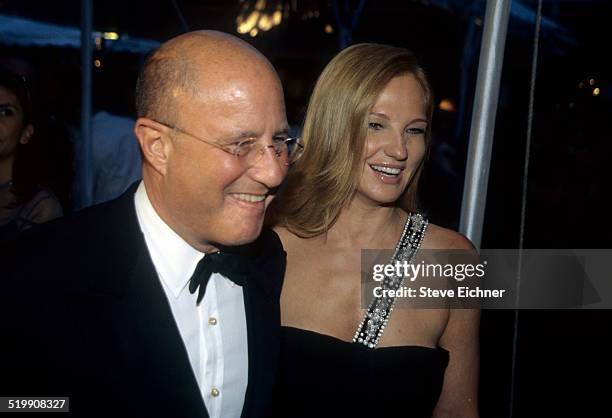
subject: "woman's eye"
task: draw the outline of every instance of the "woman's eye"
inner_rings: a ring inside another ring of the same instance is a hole
[[[14,114],[13,110],[9,108],[0,108],[0,116],[4,116],[6,117],[13,116]]]
[[[425,129],[421,128],[409,128],[405,131],[410,135],[424,135],[425,133]]]
[[[368,125],[369,128],[373,130],[379,130],[383,129],[383,125],[379,123],[375,122],[370,122]]]

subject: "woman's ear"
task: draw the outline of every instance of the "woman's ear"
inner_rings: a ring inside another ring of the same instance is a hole
[[[34,132],[34,128],[32,124],[28,124],[23,130],[19,140],[20,143],[25,145],[29,142]]]

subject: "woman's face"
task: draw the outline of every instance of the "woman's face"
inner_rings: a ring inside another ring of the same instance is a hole
[[[32,130],[31,125],[24,127],[24,117],[23,110],[16,96],[9,90],[0,85],[0,160],[13,154],[19,142],[24,144],[28,142]]]
[[[393,78],[380,93],[368,117],[368,128],[365,145],[363,169],[355,197],[368,203],[377,205],[395,202],[403,193],[420,164],[425,154],[425,135],[427,124],[423,91],[414,75],[407,74]]]

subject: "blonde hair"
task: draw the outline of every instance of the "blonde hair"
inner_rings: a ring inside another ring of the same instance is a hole
[[[339,53],[326,67],[318,79],[309,103],[303,129],[304,154],[291,169],[283,192],[274,204],[271,215],[275,221],[301,237],[313,237],[327,232],[336,221],[342,209],[348,204],[355,193],[367,131],[367,118],[378,96],[390,80],[400,75],[411,74],[417,79],[423,90],[427,120],[431,120],[433,102],[431,88],[424,72],[413,53],[405,49],[384,45],[367,43],[352,46]],[[402,198],[406,210],[416,210],[416,191],[421,169],[419,167]],[[425,137],[428,143],[430,123]]]

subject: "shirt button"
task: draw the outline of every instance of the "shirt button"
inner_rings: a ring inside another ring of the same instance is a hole
[[[219,396],[220,395],[220,391],[216,388],[212,388],[211,393],[212,396],[215,397]]]
[[[211,325],[216,325],[217,323],[217,319],[214,317],[209,317],[208,322]]]

